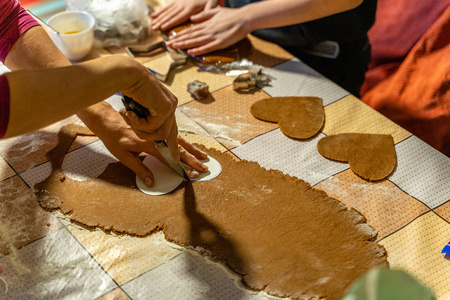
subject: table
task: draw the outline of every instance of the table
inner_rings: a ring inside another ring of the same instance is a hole
[[[450,299],[449,258],[440,253],[450,239],[450,159],[398,126],[275,45],[250,37],[255,50],[249,59],[266,67],[265,72],[274,78],[270,85],[255,93],[238,94],[231,88],[233,77],[197,71],[197,67],[190,64],[178,70],[167,86],[179,99],[177,118],[180,134],[189,141],[212,147],[241,159],[255,161],[265,168],[279,170],[302,179],[365,215],[368,223],[378,231],[377,242],[387,248],[390,267],[405,269],[434,290],[438,299]],[[222,267],[199,256],[168,243],[160,233],[143,238],[105,233],[99,230],[90,231],[67,221],[67,217],[57,212],[45,212],[38,205],[30,188],[50,174],[50,165],[44,154],[56,144],[56,134],[62,125],[81,122],[73,116],[39,131],[0,142],[0,264],[5,270],[0,279],[0,299],[268,299],[263,293],[250,293],[237,286],[238,279]],[[394,173],[385,180],[375,183],[362,180],[351,171],[346,163],[339,163],[325,159],[315,150],[318,140],[327,135],[347,132],[391,134],[394,139],[398,162]],[[251,116],[249,106],[256,101],[269,96],[317,96],[323,99],[326,116],[325,126],[317,136],[307,141],[295,141],[283,135],[276,124],[259,121]],[[107,164],[115,160],[96,137],[78,137],[66,156],[63,167],[69,177],[81,179],[96,177],[103,171]],[[186,90],[187,83],[195,79],[208,83],[214,100],[206,104],[193,100]],[[164,65],[165,56],[140,59],[143,64],[156,69]],[[91,58],[114,53],[125,54],[122,48],[99,49],[91,54]],[[107,99],[116,109],[121,107],[120,97],[116,95]]]

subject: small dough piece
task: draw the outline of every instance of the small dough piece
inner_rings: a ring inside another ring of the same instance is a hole
[[[195,99],[200,101],[205,100],[210,98],[209,87],[206,83],[197,80],[193,80],[195,81],[190,82],[187,87],[187,90]]]
[[[251,111],[252,115],[261,120],[272,122],[278,122],[281,131],[288,137],[296,139],[307,139],[312,137],[318,133],[324,124],[325,116],[322,99],[317,97],[274,97],[260,100],[251,106]]]
[[[184,178],[177,173],[171,168],[167,166],[160,161],[155,157],[151,155],[147,155],[142,162],[152,171],[154,178],[154,183],[152,187],[148,187],[143,181],[143,180],[136,175],[136,184],[139,189],[145,194],[154,196],[163,195],[172,192],[176,188],[183,182]]]
[[[326,158],[334,160],[348,162],[352,171],[361,177],[368,180],[380,180],[385,178],[392,173],[396,165],[396,154],[393,139],[391,135],[373,134],[347,133],[342,134],[330,135],[319,140],[317,147],[320,154]]]

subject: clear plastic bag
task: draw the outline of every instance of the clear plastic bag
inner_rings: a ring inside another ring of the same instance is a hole
[[[106,47],[113,46],[121,46],[126,44],[133,43],[147,35],[150,21],[148,16],[149,10],[145,0],[66,0],[68,10],[78,10],[85,11],[91,14],[95,17],[96,21],[94,32],[96,43],[100,43],[100,46]]]

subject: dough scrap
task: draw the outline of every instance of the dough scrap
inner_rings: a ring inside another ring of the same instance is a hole
[[[307,139],[312,137],[318,133],[324,124],[325,116],[322,99],[317,97],[273,97],[264,99],[258,101],[251,106],[251,111],[252,115],[261,120],[272,122],[278,122],[280,129],[286,136],[296,139]]]
[[[352,171],[361,177],[368,180],[380,180],[385,178],[391,174],[395,168],[396,164],[396,154],[393,139],[391,135],[375,134],[345,133],[341,134],[331,135],[318,140],[317,148],[320,154],[326,158],[334,160],[348,162]]]
[[[307,182],[275,170],[266,170],[254,162],[244,161],[236,162],[229,154],[199,146],[210,155],[216,158],[222,166],[222,173],[212,181],[184,182],[170,194],[152,197],[141,193],[136,186],[134,173],[119,163],[111,163],[98,178],[79,182],[68,178],[60,181],[62,158],[76,135],[75,131],[66,129],[60,132],[60,144],[48,154],[54,170],[47,179],[35,185],[35,192],[42,207],[48,210],[60,209],[62,213],[70,214],[71,220],[88,227],[138,236],[146,236],[162,229],[166,239],[179,245],[194,249],[223,264],[242,277],[242,283],[252,290],[263,290],[269,294],[282,297],[288,296],[295,299],[315,298],[340,299],[348,286],[357,278],[375,266],[388,266],[387,255],[384,247],[375,243],[377,232],[366,223],[364,216],[352,209],[348,210],[340,201],[329,197],[325,192],[312,188]]]

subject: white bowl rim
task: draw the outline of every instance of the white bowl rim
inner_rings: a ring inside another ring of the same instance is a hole
[[[87,16],[90,20],[90,24],[91,23],[89,27],[83,30],[76,33],[68,34],[62,33],[64,32],[59,32],[59,34],[64,35],[68,35],[73,36],[85,33],[87,31],[91,30],[95,25],[95,17],[87,12],[85,11],[66,11],[55,14],[48,19],[47,23],[51,26],[51,20],[64,15],[72,14],[79,15],[83,15]]]

